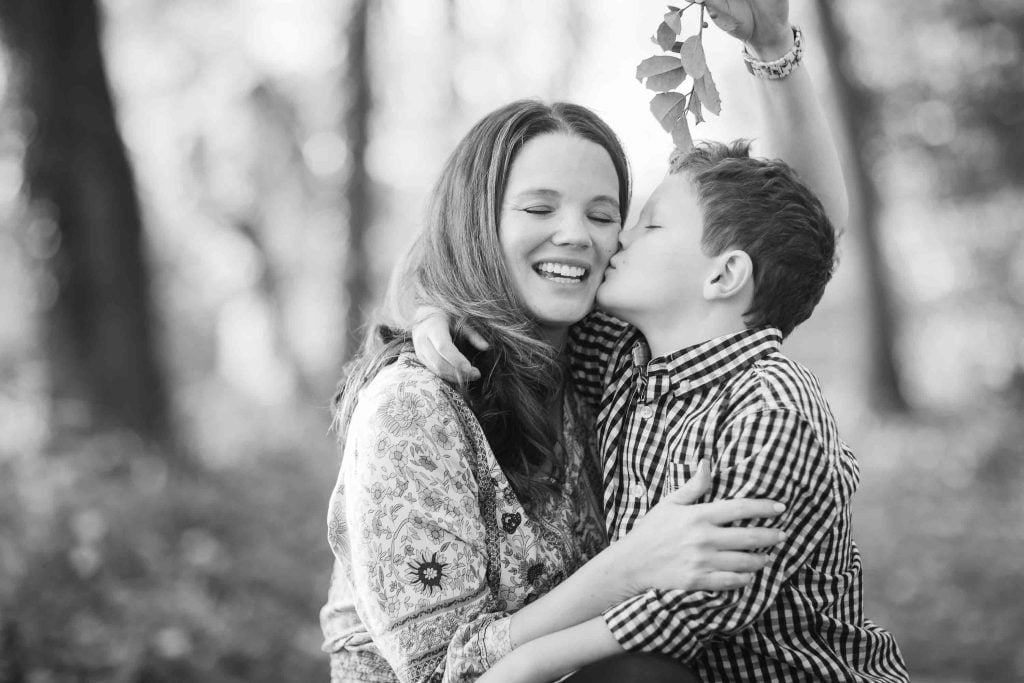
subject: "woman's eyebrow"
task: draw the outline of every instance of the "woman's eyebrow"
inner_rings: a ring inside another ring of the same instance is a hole
[[[606,202],[614,205],[617,210],[619,204],[618,199],[607,195],[600,195],[593,198],[591,202]]]
[[[517,198],[536,196],[542,198],[556,198],[560,197],[560,193],[556,190],[541,188],[530,188],[515,193],[513,196]]]

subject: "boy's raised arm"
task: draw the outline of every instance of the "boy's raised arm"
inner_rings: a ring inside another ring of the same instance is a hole
[[[755,146],[758,156],[783,159],[795,169],[803,180],[820,199],[834,225],[841,230],[847,223],[849,207],[848,196],[837,147],[806,67],[798,65],[789,75],[779,79],[754,78],[763,116],[763,144]],[[782,58],[795,49],[794,33],[790,21],[788,0],[703,0],[710,16],[723,30],[744,43],[748,56],[762,62],[771,62]]]

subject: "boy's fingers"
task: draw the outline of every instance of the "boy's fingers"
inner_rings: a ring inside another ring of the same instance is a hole
[[[485,338],[474,328],[468,325],[464,328],[463,333],[468,342],[475,348],[481,351],[489,350],[489,344]]]
[[[479,374],[472,365],[446,335],[443,340],[435,341],[434,346],[440,356],[444,359],[446,363],[459,377],[459,381],[471,378],[474,373]]]
[[[775,517],[785,511],[785,506],[774,501],[762,499],[733,499],[718,501],[707,504],[705,511],[707,520],[714,524],[720,525],[753,518]]]
[[[755,528],[749,527],[729,527],[716,529],[711,535],[709,544],[720,550],[753,550],[771,547],[781,542],[784,538],[784,532],[778,529]]]
[[[445,380],[458,383],[461,379],[457,370],[438,350],[432,340],[426,340],[423,347],[422,352],[417,349],[417,355],[426,367],[440,377]]]

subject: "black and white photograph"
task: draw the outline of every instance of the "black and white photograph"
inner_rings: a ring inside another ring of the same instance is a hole
[[[1024,87],[1024,5],[1019,1],[635,0],[0,0],[0,683],[1018,683],[1024,680]]]

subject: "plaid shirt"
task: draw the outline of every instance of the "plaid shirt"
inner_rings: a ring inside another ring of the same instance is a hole
[[[705,683],[716,681],[907,681],[908,675],[894,637],[862,616],[861,558],[851,536],[851,497],[858,484],[860,468],[839,436],[835,421],[813,374],[780,354],[781,333],[772,328],[746,330],[653,359],[639,331],[598,312],[572,331],[572,374],[577,390],[599,407],[598,435],[604,461],[604,496],[607,528],[613,540],[627,533],[645,512],[688,479],[700,458],[709,460],[713,484],[704,501],[748,497],[779,500],[787,505],[786,513],[773,520],[753,520],[739,524],[778,525],[787,530],[787,539],[769,551],[771,561],[746,588],[722,592],[650,590],[608,610],[604,618],[612,634],[626,650],[667,653],[692,665]]]

